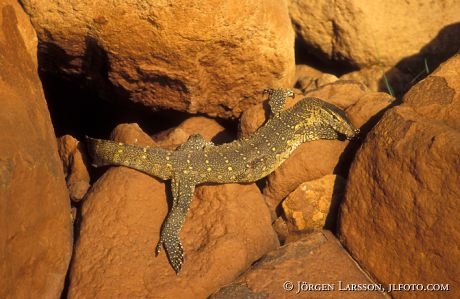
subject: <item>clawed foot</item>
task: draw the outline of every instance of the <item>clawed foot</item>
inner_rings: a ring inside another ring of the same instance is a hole
[[[179,238],[179,235],[187,214],[192,198],[194,189],[197,182],[185,176],[173,176],[171,183],[171,189],[173,196],[173,202],[172,207],[163,225],[158,243],[156,249],[157,255],[160,251],[162,246],[164,245],[170,263],[176,273],[180,272],[184,259],[184,250]],[[185,147],[193,147],[197,146],[203,148],[205,141],[203,137],[195,135]]]
[[[155,251],[156,256],[158,256],[161,251],[161,249],[163,245],[164,241],[163,242],[160,238],[160,240],[157,244]]]
[[[269,88],[271,89],[266,89],[265,88],[264,93],[268,94],[268,103],[269,103],[272,114],[274,115],[281,112],[283,109],[284,111],[285,102],[287,97],[294,97],[294,93],[293,90],[289,89],[273,89]]]
[[[183,247],[180,241],[178,236],[170,234],[163,237],[163,232],[156,247],[155,251],[157,256],[159,254],[163,245],[165,246],[166,253],[171,265],[177,274],[179,273],[182,267],[184,260],[184,254]]]

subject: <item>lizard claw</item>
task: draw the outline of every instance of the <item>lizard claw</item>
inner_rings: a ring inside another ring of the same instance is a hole
[[[163,240],[162,242],[161,238],[157,245],[155,251],[156,256],[158,256],[158,255],[161,251],[161,249],[163,244]]]
[[[171,240],[170,242],[163,242],[169,260],[171,265],[177,274],[181,271],[182,265],[184,261],[184,254],[183,247],[179,239],[175,240]],[[161,243],[159,243],[159,247],[157,244],[157,252],[159,252],[158,248],[159,249],[161,250]]]
[[[184,260],[184,252],[183,247],[178,237],[174,235],[170,235],[165,238],[161,237],[156,247],[155,252],[157,256],[161,251],[162,246],[165,246],[166,253],[171,265],[177,274],[179,273],[182,267]]]

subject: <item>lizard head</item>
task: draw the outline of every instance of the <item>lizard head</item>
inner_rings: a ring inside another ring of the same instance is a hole
[[[317,98],[307,98],[298,103],[302,105],[305,110],[302,114],[305,115],[305,120],[304,124],[307,132],[310,136],[315,136],[315,139],[341,139],[345,138],[351,140],[357,137],[359,133],[359,129],[357,129],[353,126],[343,110],[334,105]]]

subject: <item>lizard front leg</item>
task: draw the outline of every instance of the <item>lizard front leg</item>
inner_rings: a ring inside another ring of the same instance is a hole
[[[173,176],[171,183],[171,189],[173,197],[172,207],[163,225],[160,236],[160,239],[156,247],[156,254],[158,255],[161,250],[161,247],[164,245],[168,258],[172,266],[176,273],[180,272],[184,259],[184,254],[183,247],[180,241],[179,235],[189,209],[196,183],[191,179],[185,176]]]
[[[285,107],[285,102],[287,97],[294,97],[294,93],[293,90],[289,89],[274,89],[270,88],[264,90],[264,93],[268,94],[268,101],[271,111],[271,115],[275,115],[281,112]]]

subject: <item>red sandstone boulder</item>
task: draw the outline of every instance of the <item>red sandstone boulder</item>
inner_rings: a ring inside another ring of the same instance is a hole
[[[17,1],[5,0],[0,3],[0,137],[0,298],[59,298],[64,287],[64,282],[72,250],[72,229],[70,203],[52,125],[37,71],[37,41],[35,33],[28,19]]]
[[[378,124],[368,135],[362,147],[358,152],[351,168],[344,201],[340,214],[340,238],[351,254],[361,265],[382,283],[448,284],[450,289],[449,293],[439,292],[399,292],[392,295],[398,298],[429,298],[446,295],[453,298],[460,296],[460,271],[458,265],[460,258],[458,247],[460,243],[460,226],[456,216],[460,210],[460,124],[459,120],[460,94],[460,55],[455,55],[436,70],[433,74],[413,87],[403,99],[403,104],[386,112]]]
[[[79,141],[69,135],[66,135],[58,138],[58,149],[61,160],[63,164],[64,170],[66,177],[67,186],[69,193],[71,199],[76,202],[80,201],[84,196],[90,186],[90,178],[87,167],[88,164],[85,158],[86,156],[85,149]]]
[[[201,116],[195,116],[187,119],[176,127],[165,131],[153,136],[156,146],[174,149],[188,140],[189,136],[196,133],[200,133],[205,139],[215,141],[221,143],[224,141],[230,141],[231,137],[222,125],[218,123],[213,119]]]
[[[282,203],[282,208],[284,217],[288,225],[289,230],[295,232],[309,232],[326,228],[331,230],[335,229],[338,205],[343,195],[345,184],[345,180],[339,176],[330,174],[315,180],[303,183],[286,197]]]
[[[83,77],[110,100],[115,96],[154,108],[167,108],[194,113],[205,113],[212,116],[234,117],[261,99],[255,95],[268,86],[292,86],[295,68],[294,55],[294,34],[288,13],[287,2],[270,0],[237,2],[233,3],[209,0],[201,1],[182,0],[178,1],[147,1],[114,2],[101,0],[72,2],[58,1],[23,0],[22,4],[30,16],[42,44],[43,69],[76,78]]]
[[[333,60],[346,61],[360,67],[373,66],[393,66],[401,59],[418,54],[420,50],[436,37],[440,30],[459,21],[458,12],[460,8],[460,2],[453,0],[446,0],[429,3],[422,1],[375,1],[371,2],[352,0],[333,2],[313,2],[305,0],[290,0],[289,5],[289,12],[295,27],[298,38],[321,57]],[[458,51],[458,30],[452,29],[448,38],[440,38],[435,47],[423,49],[425,55],[439,55],[452,51]]]
[[[376,289],[384,286],[377,285],[368,278],[353,261],[334,236],[328,231],[314,233],[299,240],[288,244],[274,251],[270,252],[234,283],[221,289],[209,298],[215,299],[248,298],[373,298],[385,298],[384,294]],[[365,286],[374,291],[349,291],[353,285]]]

